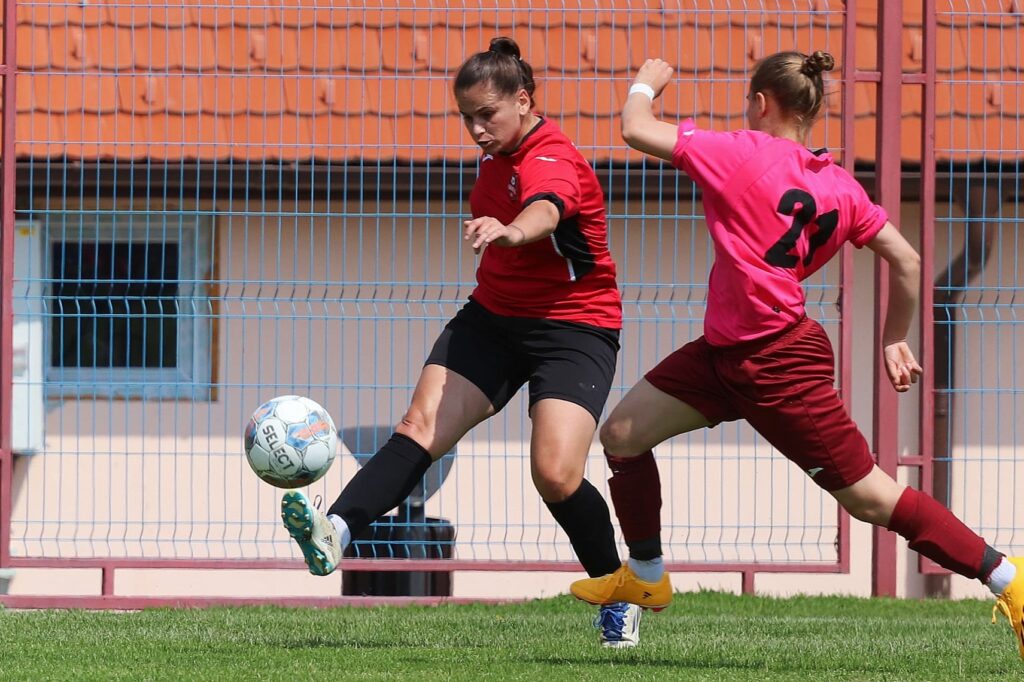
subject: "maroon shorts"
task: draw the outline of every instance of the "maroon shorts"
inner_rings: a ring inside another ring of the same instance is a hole
[[[745,419],[778,450],[811,476],[815,483],[829,491],[841,489],[860,481],[875,466],[868,444],[847,412],[834,385],[834,353],[826,333],[818,323],[806,317],[787,329],[770,337],[727,347],[713,347],[702,337],[673,352],[644,376],[653,386],[698,410],[713,426],[721,422]]]

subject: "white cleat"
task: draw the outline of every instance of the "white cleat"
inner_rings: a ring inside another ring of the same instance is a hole
[[[293,490],[285,493],[281,503],[283,524],[300,548],[310,572],[315,575],[325,576],[337,569],[343,552],[337,532],[334,526],[324,513],[315,507],[303,493]]]
[[[640,606],[624,602],[619,602],[602,606],[594,622],[594,626],[600,630],[600,639],[602,646],[612,648],[629,648],[637,646],[639,642],[639,627],[642,611]]]

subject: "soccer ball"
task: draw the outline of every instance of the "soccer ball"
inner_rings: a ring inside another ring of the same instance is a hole
[[[328,470],[334,460],[337,442],[337,433],[332,419],[324,408],[309,398],[293,395],[274,397],[257,408],[244,429],[244,450],[251,468],[264,481],[279,488],[292,488],[305,486],[321,478]]]

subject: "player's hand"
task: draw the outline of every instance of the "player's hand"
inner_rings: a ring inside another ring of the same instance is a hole
[[[659,96],[663,90],[670,81],[673,73],[673,68],[666,62],[661,59],[647,59],[638,71],[633,82],[645,84],[651,87],[655,93],[655,98]]]
[[[921,367],[916,360],[908,344],[904,340],[888,344],[883,347],[884,360],[888,376],[896,392],[905,392],[909,390],[912,384],[917,382],[923,371]]]
[[[485,216],[465,221],[464,239],[472,242],[472,247],[477,255],[484,248],[492,243],[508,247],[515,246],[525,241],[525,235],[521,229],[513,224],[506,225],[494,218]]]

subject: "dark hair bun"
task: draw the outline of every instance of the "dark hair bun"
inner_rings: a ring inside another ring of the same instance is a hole
[[[815,51],[814,53],[806,57],[801,67],[801,72],[806,75],[812,77],[816,76],[825,71],[832,71],[835,65],[835,61],[832,55],[826,52],[820,51]]]
[[[489,46],[489,51],[504,55],[512,56],[517,59],[521,59],[521,54],[520,49],[516,42],[511,38],[505,37],[496,37],[491,40]]]

